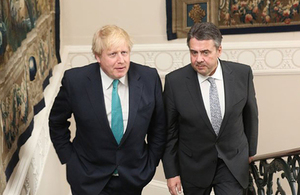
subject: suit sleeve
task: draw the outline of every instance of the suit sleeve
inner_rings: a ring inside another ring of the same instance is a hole
[[[248,75],[248,99],[244,109],[243,112],[244,129],[246,136],[248,140],[249,148],[249,156],[253,156],[255,155],[257,151],[258,133],[258,110],[257,105],[253,80],[253,76],[251,68],[250,69]]]
[[[67,88],[68,84],[66,74],[65,74],[62,80],[62,85],[58,94],[55,100],[50,113],[49,120],[50,137],[60,161],[62,164],[66,163],[69,159],[72,153],[72,145],[70,141],[70,131],[69,129],[70,123],[68,120],[71,116],[72,112],[71,107],[69,96]]]
[[[151,119],[150,126],[150,130],[148,133],[147,138],[150,156],[151,159],[155,167],[156,166],[157,166],[159,162],[162,157],[164,151],[166,140],[166,121],[164,107],[162,95],[162,87],[160,78],[156,70],[155,71],[155,108]]]
[[[178,137],[179,133],[178,124],[178,111],[176,110],[176,106],[174,101],[174,97],[171,85],[168,76],[166,76],[164,94],[163,92],[167,121],[167,142],[163,158],[163,165],[166,178],[171,178],[179,175],[178,149]]]

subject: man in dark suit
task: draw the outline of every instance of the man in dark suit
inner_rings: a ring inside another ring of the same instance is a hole
[[[248,183],[248,169],[252,156],[256,154],[258,130],[258,113],[253,82],[253,75],[250,67],[242,64],[220,60],[222,49],[221,42],[222,36],[218,28],[211,23],[197,23],[189,30],[187,41],[190,52],[191,64],[177,70],[167,75],[165,79],[164,99],[167,118],[167,143],[163,159],[163,165],[170,193],[174,195],[182,191],[181,184],[185,195],[209,195],[213,187],[215,195],[233,195],[242,194]]]
[[[66,71],[62,80],[62,85],[53,105],[49,118],[50,136],[59,158],[62,164],[66,163],[67,169],[67,179],[71,187],[72,193],[78,195],[140,195],[143,188],[153,177],[157,166],[163,154],[164,147],[166,142],[165,115],[163,103],[161,82],[157,71],[153,68],[130,62],[130,52],[132,45],[129,35],[122,29],[113,25],[107,25],[96,32],[93,39],[92,50],[98,62],[86,66]],[[73,113],[76,124],[76,134],[74,139],[70,142],[69,119]],[[118,95],[118,106],[113,106]],[[114,129],[122,130],[117,133]],[[116,94],[113,94],[116,86]]]

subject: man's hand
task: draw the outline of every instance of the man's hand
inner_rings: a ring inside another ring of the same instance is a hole
[[[167,179],[167,184],[169,191],[171,195],[177,195],[182,193],[182,189],[181,184],[180,176],[178,176],[171,178]]]
[[[249,156],[249,164],[253,161],[253,157],[255,156],[251,156],[250,158]]]

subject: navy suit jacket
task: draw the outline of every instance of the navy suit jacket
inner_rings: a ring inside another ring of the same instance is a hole
[[[167,142],[163,162],[166,178],[171,178],[180,175],[181,179],[200,187],[208,187],[212,182],[216,169],[218,156],[222,158],[232,173],[242,186],[246,188],[248,184],[248,170],[249,168],[248,157],[256,154],[258,130],[258,114],[254,88],[252,71],[249,66],[231,62],[221,61],[222,70],[224,82],[225,100],[225,112],[218,137],[215,133],[206,112],[196,72],[190,64],[167,75],[165,81],[164,97],[167,117]]]
[[[99,67],[99,63],[94,63],[83,67],[71,69],[66,71],[62,80],[62,85],[53,105],[49,118],[50,136],[61,163],[67,163],[67,178],[74,192],[78,194],[99,194],[102,190],[112,175],[116,168],[118,171],[120,180],[125,185],[134,189],[142,189],[152,178],[163,152],[166,140],[165,117],[162,95],[162,91],[161,82],[156,69],[136,64],[131,61],[128,73],[129,93],[129,115],[127,128],[119,145],[118,145],[110,128],[106,113],[101,79]],[[74,140],[70,141],[69,121],[68,120],[73,113],[76,123],[76,134]]]

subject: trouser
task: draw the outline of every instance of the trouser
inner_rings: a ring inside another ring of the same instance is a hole
[[[218,159],[217,169],[213,180],[210,186],[206,188],[201,188],[193,185],[193,184],[183,181],[185,180],[180,181],[182,182],[184,195],[210,195],[210,194],[213,188],[214,194],[217,195],[242,195],[244,190],[243,188],[235,178],[230,171],[222,159]]]
[[[121,181],[120,180],[119,176],[112,176],[111,178],[106,185],[102,191],[99,195],[141,195],[142,189],[137,189],[129,188],[126,186],[122,185]]]

